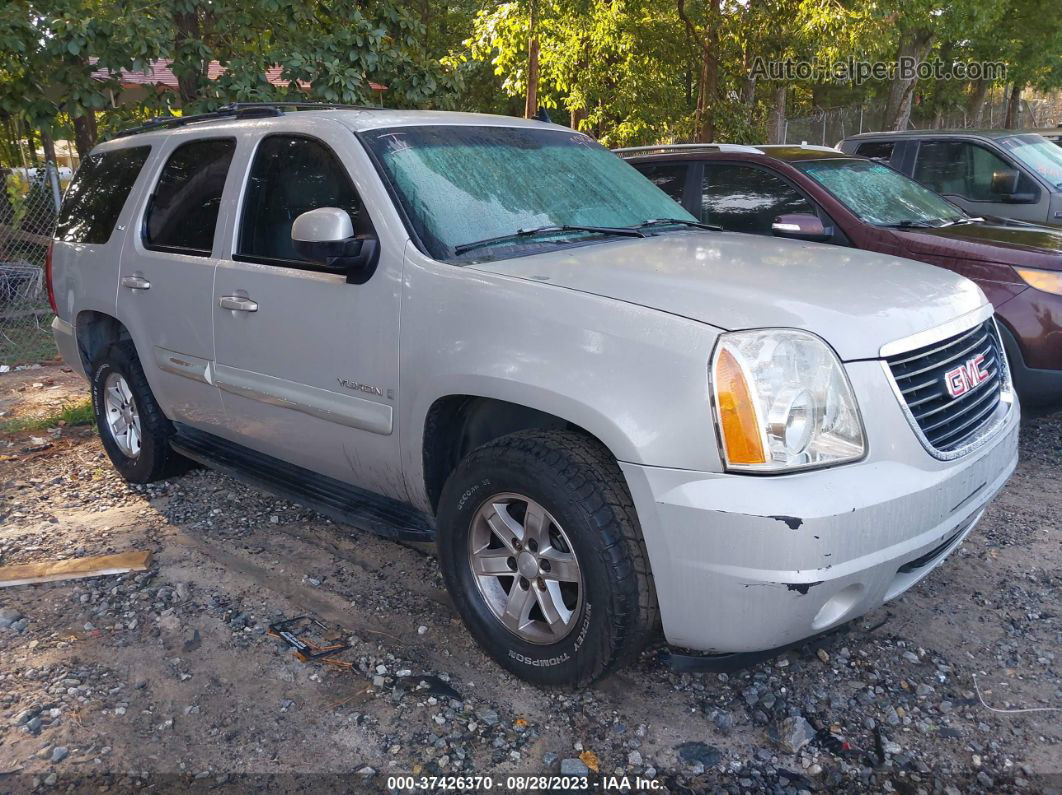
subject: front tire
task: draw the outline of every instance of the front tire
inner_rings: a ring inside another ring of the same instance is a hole
[[[125,341],[112,344],[95,363],[92,372],[92,401],[97,426],[103,446],[114,466],[126,480],[136,483],[149,483],[181,473],[190,467],[190,462],[175,452],[169,444],[174,434],[173,425],[164,415],[151,391],[132,343]]]
[[[479,447],[460,463],[443,488],[438,518],[438,549],[444,580],[462,618],[481,647],[507,670],[537,685],[587,685],[638,653],[656,630],[658,615],[652,580],[635,510],[618,466],[607,450],[595,441],[578,432],[534,430],[512,434]]]

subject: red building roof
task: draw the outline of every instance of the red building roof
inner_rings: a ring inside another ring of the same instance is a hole
[[[144,72],[122,70],[115,76],[109,69],[98,69],[93,74],[94,79],[105,80],[117,76],[123,87],[144,86],[154,86],[164,89],[178,90],[178,80],[171,67],[172,59],[160,59],[152,62]],[[290,82],[282,77],[283,67],[274,66],[267,69],[265,76],[270,85],[287,86]],[[211,80],[217,80],[227,69],[218,62],[213,60],[208,64],[207,77]],[[375,92],[384,92],[389,87],[369,80],[369,88]],[[305,81],[298,81],[298,87],[307,92],[311,85]]]

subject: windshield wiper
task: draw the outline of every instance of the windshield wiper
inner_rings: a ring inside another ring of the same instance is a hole
[[[688,227],[702,229],[712,231],[724,231],[721,226],[674,218],[657,218],[647,220],[638,226],[639,229],[649,227],[663,225],[682,225]]]
[[[981,217],[963,217],[947,221],[940,226],[945,227],[956,225],[964,225],[974,223],[983,223],[985,219]]]
[[[583,226],[577,225],[550,225],[529,229],[520,229],[513,233],[457,245],[453,248],[456,256],[475,249],[515,239],[566,232],[583,232],[644,238],[645,234],[635,228],[626,227]]]
[[[934,225],[924,221],[903,220],[895,223],[881,224],[879,226],[887,228],[897,228],[901,229],[918,228],[936,228]]]

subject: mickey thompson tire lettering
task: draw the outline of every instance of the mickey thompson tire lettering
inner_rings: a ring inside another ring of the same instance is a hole
[[[553,666],[569,661],[572,657],[566,652],[561,656],[544,659],[531,657],[510,648],[509,657],[524,664],[538,667]],[[591,605],[586,603],[584,609],[584,616],[582,626],[576,640],[574,651],[577,651],[584,641],[590,626]]]
[[[527,430],[494,440],[471,452],[456,468],[442,490],[437,520],[439,558],[445,582],[459,612],[477,643],[500,665],[530,682],[547,685],[585,686],[638,654],[658,628],[658,613],[651,573],[635,510],[619,467],[606,448],[581,432],[564,430]],[[567,536],[579,564],[582,580],[582,597],[575,630],[555,642],[532,642],[506,628],[488,604],[473,573],[468,550],[474,517],[486,500],[509,492],[525,495],[544,507]]]

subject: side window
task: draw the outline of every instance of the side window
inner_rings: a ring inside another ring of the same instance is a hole
[[[180,146],[172,153],[164,167],[149,203],[145,217],[144,244],[149,248],[207,257],[211,253],[224,184],[236,145],[234,139],[206,139],[193,141]]]
[[[725,230],[770,235],[773,221],[778,215],[793,213],[817,214],[815,208],[800,193],[781,178],[762,169],[734,164],[714,164],[706,161],[703,184],[701,221],[722,226]]]
[[[661,164],[641,163],[634,167],[669,196],[678,203],[682,204],[688,166],[676,164]]]
[[[973,201],[998,201],[1000,196],[992,190],[993,174],[997,172],[1014,171],[1013,167],[988,149],[965,141],[925,141],[920,145],[914,174],[914,178],[938,193],[960,196]],[[1024,173],[1019,180],[1018,192],[1036,192],[1036,187]]]
[[[83,162],[66,193],[57,223],[56,238],[73,243],[102,244],[108,241],[127,198],[150,152],[148,145],[93,154]]]
[[[888,163],[891,159],[893,154],[895,143],[891,141],[869,141],[871,142],[861,143],[858,147],[855,154]]]
[[[281,264],[304,262],[295,252],[291,238],[291,228],[295,219],[302,213],[322,207],[337,207],[349,212],[356,233],[362,231],[360,201],[344,166],[327,146],[312,138],[276,135],[267,137],[260,142],[247,180],[237,251],[239,257]]]

